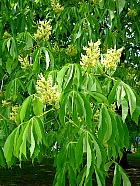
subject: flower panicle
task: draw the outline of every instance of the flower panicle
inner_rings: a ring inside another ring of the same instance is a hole
[[[60,5],[59,1],[57,0],[51,0],[51,5],[52,7],[54,12],[58,14],[60,14],[64,9],[64,7]]]
[[[39,40],[43,40],[48,41],[51,34],[52,27],[49,22],[50,21],[39,21],[38,26],[37,33],[34,34],[35,39],[41,41]]]
[[[49,105],[51,105],[56,108],[59,108],[59,102],[61,93],[59,92],[58,87],[55,83],[53,86],[53,81],[52,76],[48,76],[47,82],[45,79],[43,75],[41,74],[40,73],[39,78],[41,79],[37,80],[36,90],[37,88],[37,94],[40,98],[43,103]]]
[[[19,56],[18,59],[21,64],[21,68],[23,69],[27,69],[31,67],[33,65],[29,63],[28,56],[27,56],[23,58],[24,57]]]
[[[19,112],[20,107],[17,105],[13,106],[12,105],[12,109],[10,113],[10,120],[16,122],[17,120],[17,116]]]
[[[82,66],[91,67],[95,67],[97,64],[99,60],[100,54],[100,50],[99,46],[101,43],[99,39],[97,42],[93,43],[92,40],[89,42],[88,43],[88,47],[83,47],[83,50],[87,51],[86,52],[86,54],[85,55],[81,54],[81,59],[80,63]]]
[[[120,61],[121,54],[123,50],[123,47],[117,50],[115,49],[108,49],[106,55],[105,53],[103,63],[106,69],[116,69],[117,66]]]

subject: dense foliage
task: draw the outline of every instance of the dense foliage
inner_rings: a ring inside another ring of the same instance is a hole
[[[110,166],[115,163],[113,185],[131,185],[128,178],[122,169],[116,161],[118,157],[122,157],[123,148],[129,146],[129,136],[127,126],[125,122],[128,115],[137,123],[139,118],[140,110],[139,106],[140,100],[137,91],[139,87],[139,75],[138,71],[139,67],[137,60],[139,56],[139,36],[140,32],[139,23],[139,1],[111,0],[106,1],[102,0],[91,0],[87,1],[83,0],[60,1],[56,0],[28,0],[3,0],[0,4],[0,77],[1,84],[0,91],[0,165],[9,167],[17,163],[22,165],[22,161],[29,159],[33,161],[39,160],[43,157],[53,157],[56,168],[56,173],[54,181],[54,185],[65,185],[66,181],[71,185],[92,185],[94,176],[98,186],[105,185],[106,176]],[[133,74],[132,70],[137,72]]]

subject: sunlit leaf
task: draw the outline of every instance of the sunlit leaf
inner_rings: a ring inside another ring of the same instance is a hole
[[[15,129],[8,137],[6,140],[5,144],[4,145],[4,155],[6,159],[7,164],[10,165],[11,165],[11,163],[13,155],[14,141],[14,139],[16,131]]]
[[[22,105],[20,112],[20,119],[22,123],[25,118],[26,114],[26,113],[28,106],[30,106],[31,101],[32,97],[30,96],[26,98]]]
[[[87,140],[86,138],[87,142],[87,165],[86,178],[88,177],[90,170],[92,158],[91,151],[91,146],[90,148],[88,133],[87,136]]]
[[[133,91],[130,87],[129,85],[125,84],[124,85],[124,86],[126,93],[128,97],[129,104],[131,116],[132,116],[132,115],[136,108],[136,97]]]

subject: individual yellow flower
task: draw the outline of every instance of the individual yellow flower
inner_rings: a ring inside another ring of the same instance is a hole
[[[17,116],[19,111],[19,107],[20,106],[16,105],[12,107],[12,110],[10,114],[10,120],[14,121],[15,123],[17,120]]]
[[[39,21],[37,32],[38,33],[34,34],[35,39],[38,40],[44,40],[48,41],[49,37],[51,34],[52,27],[51,26],[49,22],[45,21]]]
[[[24,57],[24,58],[20,56],[19,55],[18,60],[19,60],[21,64],[21,68],[23,69],[27,69],[31,67],[32,64],[29,63],[28,56]]]
[[[55,108],[59,108],[59,102],[61,93],[59,92],[58,87],[56,84],[54,86],[53,83],[52,76],[49,76],[47,82],[45,79],[42,74],[39,76],[40,78],[37,82],[36,88],[37,90],[37,94],[40,98],[43,103],[45,104],[54,106]]]
[[[86,51],[86,55],[83,55],[82,53],[81,58],[80,64],[83,66],[90,67],[95,67],[97,64],[99,60],[100,56],[100,50],[99,46],[101,43],[99,39],[96,43],[91,42],[93,41],[89,42],[88,41],[88,46],[90,47],[84,47],[82,48]]]
[[[51,0],[51,5],[55,13],[59,13],[58,14],[62,12],[64,8],[64,7],[60,5],[58,0]]]
[[[115,49],[109,49],[107,50],[107,54],[104,55],[104,58],[103,63],[106,69],[116,69],[117,65],[120,60],[121,55],[123,48],[121,48],[117,50]]]

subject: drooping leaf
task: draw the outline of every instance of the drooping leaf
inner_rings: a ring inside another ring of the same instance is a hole
[[[105,179],[102,173],[102,170],[96,168],[96,165],[95,167],[95,172],[97,183],[98,186],[105,186]]]
[[[30,123],[28,122],[24,125],[26,125],[22,136],[22,142],[20,147],[19,158],[21,161],[22,159],[22,153],[25,157],[26,159],[27,157],[26,152],[27,146],[27,142],[29,137],[29,133]]]
[[[89,138],[87,133],[87,140],[86,138],[87,142],[86,141],[87,145],[87,164],[86,177],[87,178],[90,172],[91,163],[92,159],[91,148],[89,142]]]
[[[116,163],[115,167],[113,181],[113,186],[121,186],[121,176],[118,165]]]
[[[101,150],[96,138],[94,136],[92,139],[93,141],[96,153],[97,163],[97,168],[99,169],[101,165],[102,161],[102,157]]]
[[[58,72],[57,76],[57,80],[60,91],[62,88],[62,86],[64,79],[65,74],[68,69],[68,65],[66,65]]]
[[[47,52],[46,48],[43,47],[41,48],[45,55],[46,65],[46,71],[49,67],[50,63],[50,59],[48,51]]]
[[[124,123],[125,121],[125,120],[128,114],[128,103],[126,99],[124,98],[121,103],[122,109],[122,119]]]
[[[130,107],[130,111],[131,117],[136,108],[136,97],[133,91],[130,87],[129,85],[125,84],[124,85],[124,86],[126,93],[128,97],[129,107]]]
[[[36,116],[42,114],[43,112],[43,104],[39,98],[38,97],[34,97],[33,102],[33,109],[34,113]]]
[[[0,166],[5,167],[6,167],[6,160],[4,156],[4,152],[1,146],[0,147]]]
[[[122,174],[123,186],[131,186],[131,183],[128,177],[122,168],[119,166],[119,169],[121,176]]]
[[[102,105],[100,112],[99,123],[99,136],[100,136],[99,140],[101,140],[105,145],[111,137],[112,133],[112,127],[111,118],[107,108],[105,105]]]
[[[99,103],[106,103],[107,105],[108,101],[107,99],[102,93],[96,92],[89,92],[89,96],[90,95]]]
[[[34,118],[34,122],[33,123],[34,127],[33,127],[37,137],[37,143],[42,143],[43,137],[43,129],[42,131],[43,128],[41,120],[38,118]]]
[[[117,7],[119,11],[119,14],[122,12],[125,6],[125,0],[116,0],[117,2]]]
[[[140,114],[140,99],[138,95],[136,95],[136,108],[132,115],[132,117],[133,121],[135,121],[138,125],[138,121]]]
[[[35,121],[31,120],[31,126],[30,130],[31,136],[31,140],[30,144],[31,142],[30,149],[30,157],[32,157],[32,155],[33,155],[36,143],[35,142],[34,136],[33,123]]]
[[[16,131],[16,128],[8,137],[6,140],[5,144],[4,145],[4,154],[6,161],[8,165],[11,165],[12,158],[13,154],[14,144],[14,139]]]
[[[33,96],[30,96],[26,98],[23,103],[21,107],[20,114],[20,118],[21,122],[23,122],[25,118],[27,109],[30,105],[32,97]]]
[[[33,72],[38,73],[39,72],[40,62],[40,49],[36,49],[36,51],[34,53],[34,57],[33,68]]]
[[[82,162],[83,152],[83,139],[82,135],[81,135],[78,140],[75,148],[75,152],[76,166],[78,168]]]
[[[110,105],[111,104],[115,101],[116,97],[116,92],[118,87],[120,83],[120,80],[117,80],[114,85],[108,97],[108,101]]]

